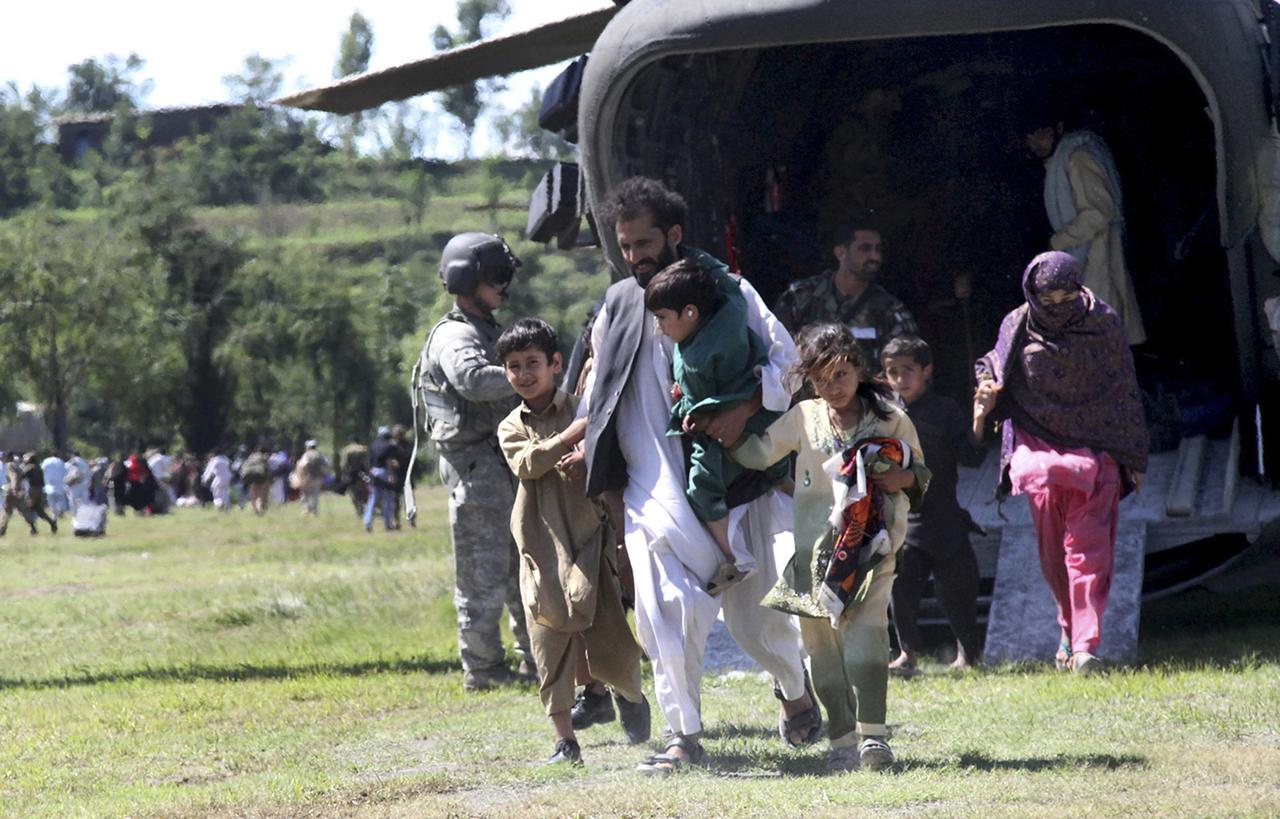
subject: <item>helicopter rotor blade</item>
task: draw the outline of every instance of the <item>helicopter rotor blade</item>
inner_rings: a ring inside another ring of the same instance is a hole
[[[597,37],[618,10],[618,5],[610,6],[570,17],[520,32],[456,47],[417,61],[354,76],[329,85],[306,90],[274,100],[275,104],[342,114],[351,113],[378,106],[386,102],[403,99],[492,76],[501,76],[566,60],[590,51]]]

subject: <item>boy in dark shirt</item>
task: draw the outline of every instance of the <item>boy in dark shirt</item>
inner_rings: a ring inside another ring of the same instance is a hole
[[[957,642],[957,657],[951,668],[965,669],[980,661],[981,643],[975,614],[979,575],[976,559],[968,538],[973,522],[956,500],[957,465],[978,466],[985,455],[973,437],[971,418],[954,400],[931,391],[932,357],[929,345],[920,338],[907,336],[893,339],[882,350],[881,361],[887,379],[901,397],[934,477],[919,509],[910,513],[906,540],[898,558],[898,575],[892,590],[891,607],[901,653],[890,665],[890,672],[907,677],[917,672],[917,658],[924,646],[917,622],[917,610],[926,580],[933,574],[935,595],[949,621]]]

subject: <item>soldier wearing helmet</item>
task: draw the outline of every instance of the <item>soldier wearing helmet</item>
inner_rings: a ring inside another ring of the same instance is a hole
[[[442,252],[440,275],[446,290],[455,296],[455,307],[431,329],[413,376],[414,402],[423,405],[426,432],[437,448],[441,480],[450,490],[449,509],[455,560],[458,637],[466,691],[480,690],[534,674],[518,585],[518,557],[508,524],[515,495],[515,481],[498,447],[496,427],[518,402],[494,348],[503,328],[493,319],[493,312],[502,305],[519,261],[500,236],[472,232],[453,237]],[[522,658],[516,675],[507,667],[498,622],[505,604]],[[412,495],[406,492],[406,510],[413,519]]]

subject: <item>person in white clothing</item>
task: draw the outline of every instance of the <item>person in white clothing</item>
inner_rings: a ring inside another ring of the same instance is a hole
[[[289,455],[283,448],[270,455],[268,465],[270,472],[270,499],[273,504],[278,505],[285,503],[288,498],[288,490],[287,481],[291,466]]]
[[[221,453],[210,453],[207,464],[201,477],[201,481],[209,487],[214,499],[215,508],[225,512],[230,510],[230,492],[232,481],[232,474],[229,457]]]
[[[65,481],[66,467],[64,461],[55,454],[44,459],[40,464],[44,474],[44,491],[50,514],[56,519],[60,518],[69,511],[69,502]]]
[[[642,772],[665,772],[702,760],[700,689],[706,641],[721,608],[731,636],[776,680],[775,693],[783,702],[781,733],[791,745],[816,741],[821,731],[821,713],[813,699],[805,672],[799,630],[791,617],[758,604],[776,580],[775,543],[789,545],[791,522],[790,499],[759,484],[732,484],[728,495],[730,543],[753,554],[761,568],[744,582],[713,598],[704,589],[722,559],[719,549],[690,506],[685,492],[689,471],[679,438],[666,436],[672,403],[672,342],[655,331],[654,317],[644,309],[644,285],[661,269],[680,257],[696,256],[704,264],[724,265],[709,254],[681,245],[686,209],[683,199],[654,180],[636,178],[625,182],[609,196],[604,221],[613,225],[622,254],[633,275],[611,285],[591,331],[594,360],[584,402],[589,419],[585,445],[589,495],[604,495],[625,531],[625,547],[634,576],[638,636],[653,664],[656,695],[671,732],[667,747],[640,765]],[[738,438],[746,420],[760,405],[780,411],[790,407],[790,391],[783,385],[795,357],[795,344],[745,279],[740,286],[748,307],[748,324],[770,350],[758,395],[699,424],[700,428],[729,446]]]
[[[173,457],[160,450],[154,450],[147,457],[148,464],[160,488],[168,495],[170,504],[177,500],[172,484],[172,477],[175,464]]]
[[[1023,114],[1025,142],[1028,149],[1045,166],[1044,204],[1053,231],[1046,249],[1068,252],[1080,263],[1084,271],[1084,285],[1117,313],[1122,321],[1130,346],[1144,343],[1146,335],[1139,305],[1125,257],[1125,222],[1121,182],[1111,150],[1099,135],[1084,129],[1066,130],[1062,119],[1051,105],[1031,104]]]
[[[73,451],[65,463],[65,478],[72,514],[81,506],[90,502],[90,487],[92,471],[88,463],[78,451]]]

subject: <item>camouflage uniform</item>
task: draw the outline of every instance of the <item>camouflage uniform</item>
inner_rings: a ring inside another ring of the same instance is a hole
[[[0,515],[0,536],[4,535],[13,512],[17,512],[30,527],[32,534],[36,533],[34,519],[27,502],[27,497],[22,485],[23,477],[21,466],[16,460],[6,460],[3,466],[4,486],[3,511]]]
[[[903,302],[874,281],[860,296],[845,299],[834,285],[834,271],[827,271],[821,274],[793,282],[778,300],[773,312],[794,337],[807,324],[830,322],[846,324],[858,339],[867,358],[868,367],[875,371],[880,369],[880,351],[894,337],[919,334],[918,324]]]
[[[456,307],[434,326],[420,355],[416,388],[426,410],[428,434],[437,448],[441,480],[450,491],[449,510],[456,571],[455,604],[458,616],[458,640],[464,672],[484,674],[504,668],[504,651],[499,630],[499,619],[504,603],[508,608],[519,654],[531,659],[518,583],[518,557],[509,524],[517,484],[498,446],[496,427],[519,402],[497,360],[495,346],[502,329],[493,319],[472,315]]]

